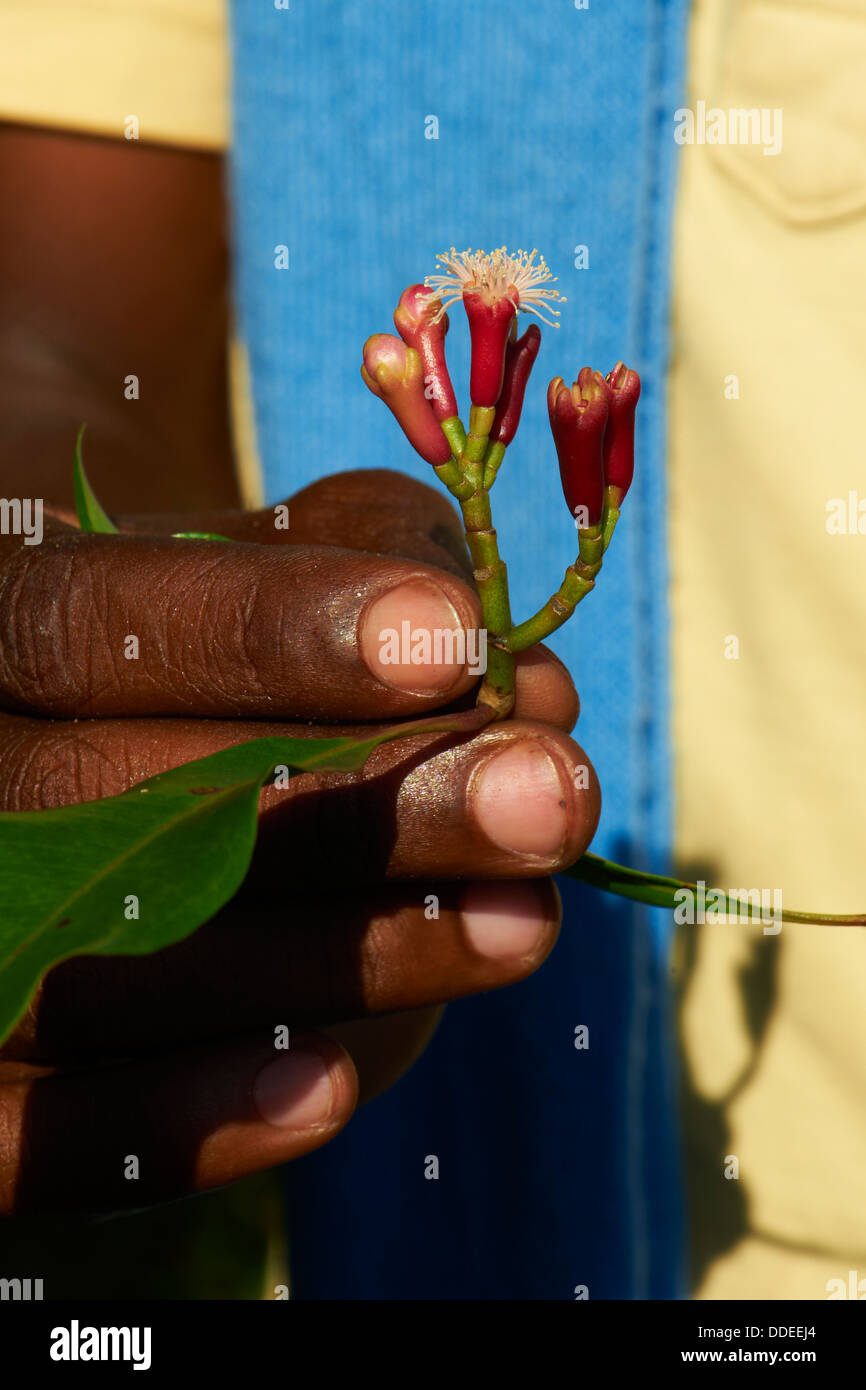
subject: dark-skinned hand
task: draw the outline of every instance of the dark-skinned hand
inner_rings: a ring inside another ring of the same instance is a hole
[[[443,1001],[517,982],[542,963],[556,940],[560,909],[550,874],[584,852],[598,823],[599,789],[576,790],[574,769],[588,760],[567,735],[578,714],[577,697],[566,670],[552,654],[538,649],[519,662],[515,718],[470,738],[430,735],[381,748],[357,776],[296,777],[287,790],[262,792],[259,843],[248,880],[234,901],[186,941],[149,957],[78,958],[52,970],[0,1057],[0,1208],[119,1209],[210,1187],[307,1152],[334,1136],[350,1117],[360,1095],[354,1055],[368,1094],[395,1079],[425,1045]],[[277,530],[274,511],[118,520],[127,536],[86,536],[55,513],[39,547],[10,536],[0,542],[0,805],[5,810],[42,808],[115,794],[147,776],[243,740],[270,734],[338,734],[472,700],[473,677],[460,667],[382,665],[379,633],[386,627],[476,627],[480,620],[457,515],[438,491],[384,470],[331,476],[289,500],[290,529]],[[240,543],[227,545],[169,538],[176,529],[217,530]],[[291,1029],[289,1052],[274,1052],[274,1029]],[[128,1153],[139,1157],[139,1182],[122,1176]],[[126,635],[139,637],[139,660],[123,659]],[[344,1020],[369,1020],[327,1034],[321,1029]],[[433,894],[439,918],[424,913]]]
[[[0,124],[0,324],[0,492],[7,497],[54,497],[69,505],[72,445],[79,422],[88,420],[87,457],[98,493],[115,510],[140,506],[187,514],[116,520],[134,537],[80,536],[70,513],[57,509],[40,547],[0,536],[0,808],[55,806],[117,792],[167,767],[269,732],[322,734],[421,716],[474,697],[467,672],[413,667],[405,690],[376,659],[378,626],[479,620],[458,519],[445,495],[395,474],[339,474],[290,499],[290,530],[275,530],[273,513],[204,515],[203,506],[232,507],[237,497],[225,364],[230,305],[224,162],[216,154]],[[598,815],[598,785],[576,791],[571,773],[586,758],[567,736],[579,709],[569,675],[551,654],[536,650],[521,658],[515,719],[470,739],[418,738],[380,751],[359,777],[297,778],[287,791],[262,794],[260,843],[248,881],[233,903],[186,941],[150,957],[77,958],[51,972],[0,1057],[0,1211],[101,1211],[158,1202],[278,1164],[326,1142],[347,1122],[357,1101],[393,1082],[425,1046],[444,1001],[521,980],[545,959],[557,936],[559,908],[549,874],[587,847]],[[177,530],[218,531],[241,542],[230,546],[169,539]],[[141,399],[126,400],[123,379],[132,370],[141,380]],[[274,1052],[274,1028],[291,1029],[289,1053]],[[138,1182],[122,1177],[128,1154],[140,1158]],[[124,638],[139,636],[139,660],[124,659]],[[429,896],[439,897],[439,919],[424,916]],[[351,467],[351,430],[345,453],[330,467]]]

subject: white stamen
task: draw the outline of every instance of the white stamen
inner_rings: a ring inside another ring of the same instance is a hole
[[[424,283],[431,291],[431,297],[443,301],[434,322],[440,319],[450,305],[462,298],[467,288],[479,289],[487,293],[491,299],[508,298],[511,287],[518,291],[519,309],[533,313],[550,326],[559,327],[542,312],[541,306],[548,308],[548,312],[558,317],[560,310],[550,307],[546,301],[566,301],[557,290],[550,287],[555,281],[543,257],[536,262],[537,248],[528,253],[520,250],[512,257],[504,246],[489,253],[469,249],[459,254],[453,246],[449,253],[436,256],[449,273],[427,276]]]

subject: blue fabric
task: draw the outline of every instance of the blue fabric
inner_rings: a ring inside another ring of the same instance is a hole
[[[329,471],[386,464],[431,479],[359,378],[360,346],[372,331],[392,331],[391,314],[401,288],[436,270],[434,255],[450,247],[540,247],[567,298],[559,330],[546,329],[520,432],[494,490],[494,515],[511,578],[514,612],[525,617],[557,586],[575,551],[575,535],[561,495],[543,395],[550,376],[572,378],[586,361],[607,371],[621,355],[643,375],[636,480],[597,590],[551,644],[573,671],[584,703],[578,734],[598,769],[605,797],[596,851],[663,871],[671,842],[665,545],[664,390],[668,341],[670,230],[675,168],[671,113],[681,104],[687,0],[622,0],[578,10],[567,0],[376,0],[293,0],[289,10],[234,0],[235,237],[240,325],[249,346],[259,444],[271,501]],[[670,915],[619,902],[565,881],[566,924],[553,958],[532,980],[503,992],[451,1006],[432,1046],[406,1079],[359,1114],[336,1142],[292,1167],[289,1177],[294,1288],[301,1298],[572,1298],[579,1283],[595,1298],[672,1298],[683,1292],[681,1195],[666,961]],[[467,338],[459,306],[453,313],[448,355],[462,404],[468,379]],[[590,1025],[590,1050],[574,1050],[574,1028]],[[440,1157],[440,1180],[423,1179],[426,1154]],[[289,247],[289,270],[273,266],[278,245]],[[589,269],[575,269],[575,247],[588,247]]]

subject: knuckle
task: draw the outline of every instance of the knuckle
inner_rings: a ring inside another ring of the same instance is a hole
[[[34,553],[14,555],[0,573],[0,698],[13,710],[71,716],[83,711],[90,694],[86,663],[81,658],[87,644],[83,636],[106,624],[106,593],[98,567],[84,564],[80,537],[66,537],[47,542]]]
[[[201,616],[193,666],[200,673],[209,691],[231,701],[249,701],[251,695],[268,695],[259,670],[259,644],[256,614],[260,598],[260,582],[252,573],[248,584],[238,584],[236,570],[230,561],[235,557],[219,555],[197,573],[193,581],[197,594],[197,609]]]
[[[27,720],[29,727],[18,735],[8,734],[4,739],[0,761],[0,809],[8,811],[39,810],[82,802],[119,794],[135,780],[132,753],[126,746],[126,740],[110,731],[48,724],[38,730]]]
[[[415,914],[402,904],[387,911],[371,915],[359,943],[359,971],[366,1006],[373,1011],[391,1006],[407,993],[413,997],[418,992],[419,976],[423,975],[424,963],[418,954]]]
[[[119,698],[130,714],[151,706],[160,692],[168,714],[206,705],[220,707],[227,699],[241,709],[264,690],[254,657],[258,648],[254,611],[260,584],[255,570],[239,585],[234,557],[222,552],[207,559],[178,550],[175,556],[131,553],[127,543],[123,566],[110,538],[75,535],[46,542],[37,553],[13,555],[0,572],[0,705],[12,712],[70,717],[114,714]],[[132,632],[140,639],[141,661],[125,661],[126,634]],[[182,622],[178,596],[183,595],[183,610],[197,613],[197,623]]]

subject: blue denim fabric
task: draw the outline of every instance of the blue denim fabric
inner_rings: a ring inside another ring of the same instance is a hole
[[[514,614],[526,617],[558,584],[575,551],[575,533],[563,502],[543,395],[551,375],[572,380],[584,362],[607,370],[622,356],[643,376],[636,479],[597,589],[550,644],[572,669],[583,701],[578,735],[598,769],[605,800],[595,851],[664,871],[671,843],[664,393],[668,350],[670,232],[675,173],[673,112],[681,103],[688,0],[625,0],[578,9],[568,0],[293,0],[289,9],[234,0],[234,218],[239,326],[249,346],[259,446],[271,501],[330,471],[386,465],[432,480],[359,376],[360,347],[370,332],[393,331],[391,315],[401,288],[436,270],[435,254],[451,247],[540,247],[567,298],[559,329],[546,328],[519,435],[495,486],[494,515],[510,573]],[[566,919],[554,956],[531,980],[498,994],[452,1005],[428,1053],[402,1082],[359,1114],[337,1141],[291,1167],[289,1178],[294,1295],[303,1298],[572,1298],[579,1284],[594,1298],[671,1298],[683,1294],[683,1227],[669,994],[665,975],[671,917],[562,881]],[[462,407],[468,378],[467,332],[457,305],[447,346]],[[590,1050],[574,1050],[574,1028],[590,1025]],[[423,1178],[427,1154],[440,1157],[439,1181]],[[289,249],[289,269],[275,269],[275,247]],[[574,267],[580,246],[588,248],[589,268]]]

